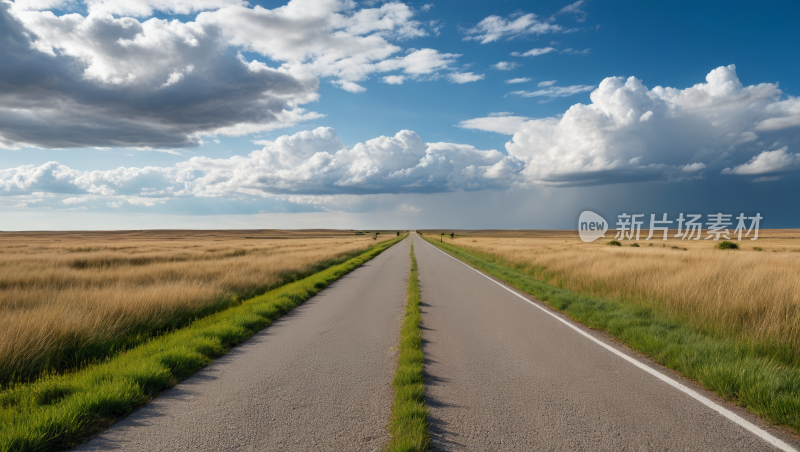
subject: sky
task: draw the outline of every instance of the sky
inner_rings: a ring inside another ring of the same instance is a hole
[[[680,213],[762,215],[761,228],[800,227],[794,196],[800,187],[800,103],[798,3],[588,1],[406,2],[311,0],[244,2],[237,0],[0,0],[0,230],[319,228],[370,229],[573,229],[582,210],[595,210],[613,223],[620,213],[668,214],[671,220]]]

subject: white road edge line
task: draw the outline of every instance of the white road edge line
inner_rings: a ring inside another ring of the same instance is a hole
[[[799,452],[779,439],[734,413],[688,387],[661,373],[608,345],[545,308],[535,303],[487,275],[452,256],[424,240],[423,241],[436,250],[471,269],[508,291],[551,316],[597,344],[671,386],[681,391],[735,423],[768,443],[785,452]]]

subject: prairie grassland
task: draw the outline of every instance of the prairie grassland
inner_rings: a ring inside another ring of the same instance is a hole
[[[739,243],[741,250],[717,250],[713,240],[684,240],[669,238],[665,243],[657,237],[645,242],[647,231],[639,238],[639,248],[629,246],[635,241],[623,241],[621,247],[605,245],[615,234],[610,230],[604,238],[592,243],[582,243],[574,231],[463,231],[453,239],[445,235],[444,241],[502,259],[516,268],[524,270],[554,286],[592,295],[639,303],[685,317],[693,324],[707,330],[731,331],[743,338],[790,345],[800,354],[800,230],[761,230],[757,241],[743,240]],[[425,232],[428,237],[454,231]],[[762,247],[762,251],[753,250],[755,246]],[[670,231],[671,238],[677,231]]]
[[[229,307],[278,285],[298,279],[361,252],[378,241],[395,237],[394,233],[381,235],[377,241],[370,235],[356,235],[352,231],[143,231],[71,233],[0,233],[0,384],[33,378],[45,371],[56,371],[71,368],[119,349],[140,343],[155,332],[181,326],[191,319]]]

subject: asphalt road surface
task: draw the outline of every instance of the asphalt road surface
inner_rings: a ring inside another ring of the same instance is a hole
[[[393,394],[391,383],[396,367],[397,347],[406,298],[406,283],[410,269],[410,239],[406,239],[334,283],[210,365],[163,394],[78,449],[85,451],[113,450],[146,451],[378,451],[388,443],[387,425],[390,417]]]
[[[421,291],[427,403],[430,411],[433,450],[506,451],[760,451],[780,450],[715,411],[608,350],[481,274],[448,256],[419,238],[415,238],[415,252],[418,263]],[[755,424],[759,421],[742,410],[727,406]],[[717,397],[683,380],[686,385],[710,398]],[[769,432],[787,442],[798,444],[775,430]],[[636,355],[612,343],[614,348],[630,356]]]

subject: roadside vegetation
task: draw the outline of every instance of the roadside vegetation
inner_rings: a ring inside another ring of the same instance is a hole
[[[718,249],[723,250],[730,249],[737,250],[739,249],[739,245],[737,243],[729,241],[721,241],[716,245],[714,246]]]
[[[467,263],[516,287],[589,327],[608,332],[637,351],[647,354],[658,362],[691,378],[720,395],[778,424],[790,426],[800,433],[800,352],[798,338],[800,309],[797,273],[800,269],[800,255],[792,253],[727,252],[716,250],[707,241],[704,248],[690,244],[689,253],[675,253],[668,246],[636,249],[570,243],[565,237],[543,239],[521,238],[475,237],[446,243],[434,239],[429,242]]]
[[[392,383],[395,393],[389,430],[392,436],[388,449],[392,452],[411,452],[427,450],[429,445],[428,412],[424,399],[424,380],[422,376],[424,357],[421,346],[421,326],[420,297],[417,265],[412,242],[411,249],[411,269],[408,282],[406,310],[401,330],[398,367]]]
[[[377,242],[370,237],[358,237],[351,233],[327,231],[128,231],[122,232],[64,233],[0,233],[0,389],[14,382],[31,382],[44,373],[58,373],[75,369],[140,344],[149,338],[181,327],[198,318],[238,305],[244,300],[343,262],[363,252]]]
[[[195,321],[183,328],[146,340],[143,344],[78,371],[41,377],[36,382],[14,384],[0,393],[0,451],[26,451],[59,450],[71,447],[98,429],[108,425],[160,392],[192,374],[226,352],[228,348],[243,341],[333,282],[404,238],[404,236],[380,243],[358,256],[314,274]]]

